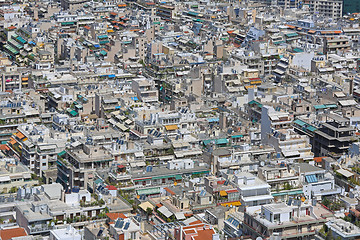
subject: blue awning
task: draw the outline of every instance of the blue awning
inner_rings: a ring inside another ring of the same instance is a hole
[[[209,123],[218,122],[219,122],[219,118],[208,118],[207,120]]]
[[[113,74],[107,76],[110,78],[114,78],[117,77]]]
[[[132,100],[137,101],[138,101],[138,98],[136,97],[131,97]]]

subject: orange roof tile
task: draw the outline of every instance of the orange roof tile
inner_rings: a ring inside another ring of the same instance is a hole
[[[176,195],[172,190],[167,187],[165,187],[164,190],[165,190],[172,195]]]
[[[7,145],[6,144],[2,144],[1,146],[0,144],[0,150],[4,151],[8,149],[6,149],[7,147]]]
[[[160,204],[156,204],[156,206],[160,208],[160,207],[164,206],[163,205],[159,203]]]
[[[106,213],[106,216],[111,220],[115,220],[119,218],[121,218],[126,219],[127,217],[122,213]]]
[[[193,236],[194,240],[212,240],[213,233],[214,235],[215,233],[214,229],[204,229],[202,230],[198,230],[197,235],[198,236]]]
[[[15,237],[27,236],[27,234],[24,228],[10,228],[12,229],[8,229],[0,230],[0,238],[3,240],[9,240]]]
[[[323,157],[315,157],[314,160],[315,162],[320,163],[322,162]]]

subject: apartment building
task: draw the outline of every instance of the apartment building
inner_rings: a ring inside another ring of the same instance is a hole
[[[295,170],[300,179],[301,184],[303,187],[303,193],[307,199],[316,199],[321,200],[325,196],[330,196],[342,193],[342,189],[335,184],[334,176],[326,172],[326,170],[306,163],[299,163],[294,166]]]
[[[314,138],[313,151],[316,156],[324,156],[329,155],[336,158],[340,156],[348,151],[349,147],[354,140],[353,135],[355,131],[353,127],[350,126],[350,120],[339,115],[333,114],[325,114],[325,122],[321,126],[318,131],[315,132]]]
[[[305,0],[303,4],[308,4],[310,7],[310,12],[314,14],[315,13],[317,13],[330,18],[337,19],[342,17],[343,7],[343,1],[341,0]]]
[[[315,234],[315,230],[319,230],[326,221],[326,219],[320,217],[316,217],[313,206],[305,204],[300,201],[296,201],[293,205],[291,201],[288,204],[280,203],[269,204],[261,206],[249,207],[244,214],[244,234],[249,235],[253,238],[261,237],[266,239],[271,236],[278,237],[281,239],[313,239]]]
[[[10,140],[7,144],[14,156],[36,173],[38,176],[42,177],[44,172],[43,171],[53,168],[55,168],[55,163],[57,159],[57,155],[65,149],[66,141],[65,137],[65,133],[58,132],[48,128],[44,125],[22,124],[17,129],[16,134],[12,136]]]
[[[234,176],[234,182],[240,194],[241,205],[246,208],[248,207],[267,204],[272,201],[273,197],[270,193],[270,185],[259,178],[250,173],[239,173]]]
[[[58,176],[57,178],[59,183],[63,185],[64,189],[70,189],[74,187],[78,187],[81,189],[86,189],[90,181],[95,177],[94,172],[99,168],[104,169],[108,169],[110,165],[113,160],[112,156],[103,148],[100,146],[96,146],[87,144],[83,144],[79,143],[77,146],[65,151],[57,161]]]

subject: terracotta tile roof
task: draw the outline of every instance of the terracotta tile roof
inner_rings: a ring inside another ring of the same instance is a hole
[[[119,218],[121,218],[126,219],[127,217],[122,213],[106,213],[106,216],[111,220],[115,220]]]
[[[314,160],[315,162],[320,163],[322,162],[323,157],[315,157]]]
[[[172,190],[167,187],[163,188],[169,193],[172,195],[176,195]]]
[[[105,187],[109,190],[117,190],[117,188],[116,187],[112,185],[109,185]]]
[[[212,240],[212,237],[214,233],[215,235],[215,231],[212,229],[205,229],[201,230],[198,230],[198,234],[197,236],[193,236],[194,240]]]
[[[10,229],[0,230],[0,236],[1,240],[9,240],[15,237],[27,236],[27,234],[24,228],[14,228]]]

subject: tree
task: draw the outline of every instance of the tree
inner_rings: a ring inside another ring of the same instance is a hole
[[[331,204],[331,201],[329,200],[325,197],[322,201],[322,204],[327,207]]]
[[[326,236],[325,240],[334,240],[333,233],[332,235],[332,231],[330,228]]]
[[[148,216],[152,215],[153,210],[149,207],[146,209],[146,213]]]

